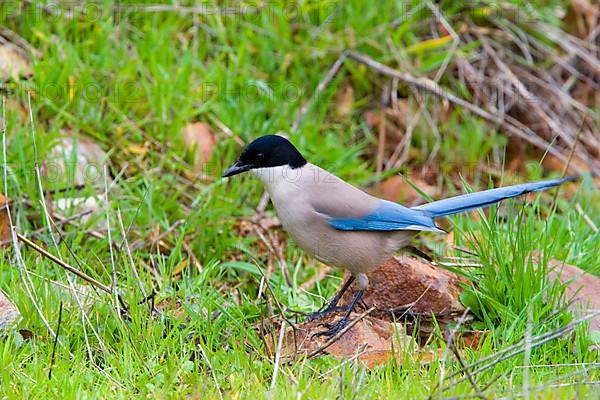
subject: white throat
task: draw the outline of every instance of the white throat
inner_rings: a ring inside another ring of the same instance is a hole
[[[284,184],[291,184],[299,182],[307,172],[307,167],[311,164],[307,164],[302,167],[297,168],[293,168],[288,165],[272,167],[252,169],[251,172],[264,183],[267,188]]]

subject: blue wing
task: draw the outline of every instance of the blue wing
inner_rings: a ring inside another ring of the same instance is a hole
[[[379,200],[378,207],[373,211],[361,217],[346,218],[327,215],[329,224],[338,230],[351,231],[389,231],[404,230],[423,231],[444,232],[435,225],[434,219],[440,217],[489,206],[500,201],[528,193],[544,190],[557,186],[567,181],[576,179],[572,177],[510,186],[462,195],[430,203],[412,208],[407,208],[399,204],[384,200]]]
[[[380,200],[379,205],[374,211],[360,218],[349,218],[329,217],[329,224],[333,227],[339,230],[352,231],[391,231],[402,230],[425,231],[444,232],[436,227],[432,217],[425,212],[404,207],[399,204],[384,200]]]

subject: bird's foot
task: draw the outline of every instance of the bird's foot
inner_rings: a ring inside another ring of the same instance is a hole
[[[312,338],[316,337],[325,336],[330,337],[334,336],[344,329],[347,325],[349,321],[348,317],[341,318],[341,320],[334,324],[328,323],[319,324],[318,326],[326,327],[326,330],[315,333],[311,336]]]
[[[314,312],[308,314],[305,321],[308,322],[312,321],[316,319],[320,319],[334,312],[342,311],[346,310],[346,307],[336,306],[334,307],[328,307],[324,309]]]

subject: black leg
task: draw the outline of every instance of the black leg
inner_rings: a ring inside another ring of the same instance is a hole
[[[364,289],[359,289],[361,290],[357,291],[351,303],[348,307],[345,314],[342,319],[335,324],[320,324],[328,329],[327,330],[315,333],[313,336],[333,336],[339,332],[347,325],[349,321],[349,317],[356,305],[360,300],[364,292]]]
[[[344,284],[338,293],[322,308],[319,311],[311,313],[308,315],[306,320],[309,321],[320,318],[333,312],[344,308],[337,307],[338,302],[354,281],[355,277],[351,275]]]

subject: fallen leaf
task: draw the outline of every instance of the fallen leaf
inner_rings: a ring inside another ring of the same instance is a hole
[[[174,278],[180,276],[185,268],[188,264],[189,260],[188,257],[181,262],[179,264],[173,271],[171,275]]]
[[[215,144],[215,138],[213,133],[209,126],[202,122],[196,122],[188,125],[183,129],[183,139],[188,150],[195,152],[195,167],[199,166],[204,162],[208,162],[210,161]]]
[[[11,325],[20,317],[20,313],[16,306],[12,303],[2,291],[0,291],[0,331],[7,329]]]
[[[411,207],[428,202],[401,176],[395,175],[386,179],[368,190],[369,193],[375,196],[394,202],[399,202]],[[431,197],[436,197],[439,193],[436,187],[425,182],[415,177],[411,177],[411,183],[420,189],[424,193]]]
[[[23,339],[24,340],[31,340],[35,338],[35,334],[31,331],[27,329],[21,329],[20,328],[19,333]]]
[[[10,224],[7,207],[7,202],[5,197],[0,194],[0,246],[6,247],[10,245],[11,241],[11,237]]]
[[[579,35],[582,39],[590,33],[596,26],[599,12],[599,8],[597,4],[593,5],[590,1],[586,0],[571,0],[571,5],[575,14],[578,19],[577,23],[579,30]],[[585,21],[586,27],[581,21]]]
[[[335,110],[337,115],[342,118],[348,117],[351,113],[353,108],[354,102],[354,89],[350,84],[346,84],[341,87],[336,96],[335,100],[336,106]]]
[[[435,38],[422,41],[412,45],[406,48],[405,51],[409,54],[421,53],[421,52],[434,50],[440,47],[444,46],[448,43],[452,41],[452,36],[448,34],[439,38]]]
[[[379,126],[381,122],[382,114],[380,110],[368,110],[363,115],[368,126],[373,132],[378,131],[378,126]]]
[[[155,304],[155,308],[166,315],[174,318],[181,319],[185,319],[190,317],[185,306],[181,300],[169,298],[161,301],[157,304]]]
[[[127,151],[135,155],[144,155],[148,152],[148,148],[146,146],[137,144],[132,144],[127,147]]]
[[[7,81],[12,79],[16,79],[29,77],[33,74],[30,60],[26,53],[16,46],[9,43],[0,44],[0,81]]]

